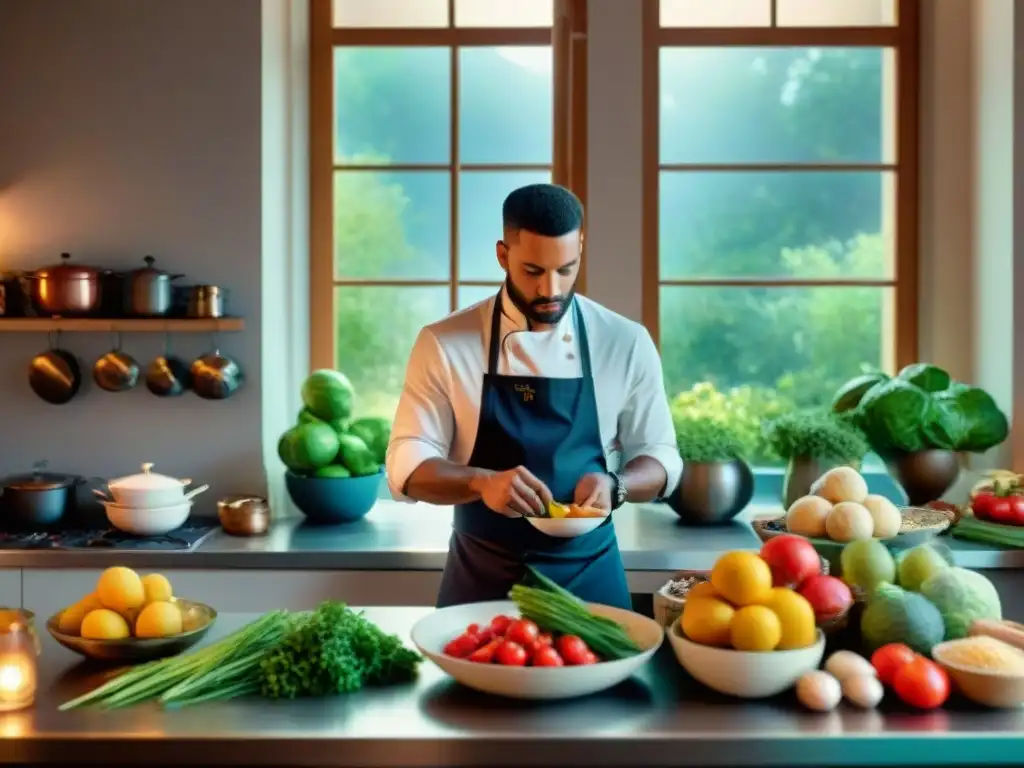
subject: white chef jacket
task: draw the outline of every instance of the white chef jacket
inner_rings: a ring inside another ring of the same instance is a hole
[[[408,478],[421,463],[435,457],[467,465],[477,437],[483,376],[487,367],[494,296],[423,328],[413,346],[387,452],[386,469],[391,494],[398,500],[413,501],[403,494]],[[641,325],[577,294],[588,337],[601,437],[607,458],[617,451],[621,453],[620,467],[639,456],[650,456],[662,464],[667,474],[666,496],[679,483],[682,467],[665,390],[660,356],[647,330]],[[582,369],[573,311],[567,311],[554,330],[529,331],[527,321],[502,288],[501,346],[498,365],[500,375],[580,378]]]

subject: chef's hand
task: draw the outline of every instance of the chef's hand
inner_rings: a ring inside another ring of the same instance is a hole
[[[611,510],[612,477],[606,473],[595,472],[582,476],[576,487],[574,497],[574,503],[579,506],[598,508],[607,511]]]
[[[524,467],[520,466],[513,469],[491,474],[480,484],[480,496],[485,505],[493,511],[508,517],[537,516],[546,516],[548,512],[548,505],[553,499],[546,485]]]

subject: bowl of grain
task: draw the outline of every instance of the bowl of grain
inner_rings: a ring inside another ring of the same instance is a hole
[[[945,668],[958,690],[968,699],[983,706],[998,708],[1019,707],[1024,701],[1024,651],[1006,642],[987,635],[977,635],[939,643],[932,648],[932,658]]]
[[[678,572],[664,585],[655,592],[653,599],[654,619],[666,630],[670,628],[681,615],[687,594],[696,584],[710,581],[710,572],[706,571],[683,570]]]

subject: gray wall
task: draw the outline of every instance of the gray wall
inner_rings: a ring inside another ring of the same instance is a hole
[[[46,458],[54,469],[111,476],[135,472],[143,461],[154,462],[158,470],[212,484],[205,507],[220,493],[263,487],[260,433],[261,76],[261,7],[257,0],[0,0],[0,270],[41,267],[68,250],[80,261],[130,269],[151,252],[167,270],[186,273],[188,281],[226,285],[232,290],[233,310],[246,317],[246,332],[221,335],[220,348],[237,357],[250,375],[246,387],[231,400],[210,403],[189,395],[177,400],[158,400],[143,389],[112,395],[89,385],[78,400],[60,407],[43,403],[29,391],[25,369],[31,356],[47,347],[46,334],[0,334],[0,474],[28,469],[33,460]],[[89,365],[114,343],[109,335],[64,334],[60,342]],[[162,351],[162,335],[132,334],[124,337],[124,349],[144,363]],[[212,337],[180,333],[171,339],[175,352],[192,358],[213,346]]]

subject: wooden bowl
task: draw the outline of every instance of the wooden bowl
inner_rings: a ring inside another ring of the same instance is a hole
[[[66,648],[88,658],[99,661],[123,664],[134,664],[179,654],[193,646],[205,636],[216,620],[217,612],[211,607],[199,602],[176,597],[175,602],[182,612],[184,622],[192,628],[179,634],[162,638],[138,638],[132,637],[115,640],[88,639],[59,632],[60,611],[47,620],[47,630],[56,641]]]

